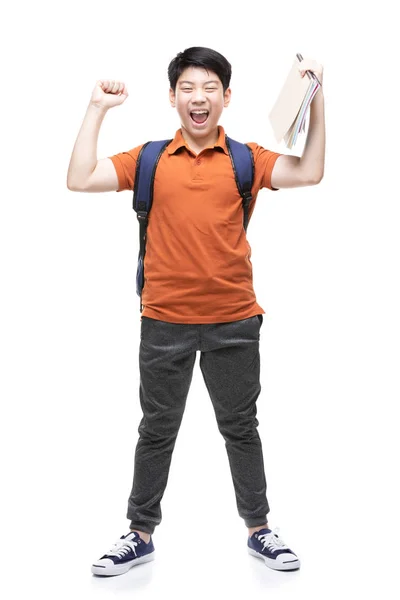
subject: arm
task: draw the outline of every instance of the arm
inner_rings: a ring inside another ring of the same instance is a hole
[[[85,185],[88,180],[95,169],[97,164],[97,144],[100,127],[107,111],[107,109],[100,106],[89,104],[81,127],[75,143],[70,162],[67,177],[67,188],[73,191],[84,191]]]
[[[324,100],[322,88],[320,88],[313,100],[310,107],[310,121],[307,139],[303,153],[299,163],[299,168],[305,178],[313,184],[319,183],[322,179],[324,172],[325,146],[325,128],[324,105]]]
[[[98,81],[94,90],[81,127],[76,140],[70,161],[67,177],[67,187],[72,191],[100,192],[107,191],[113,191],[118,189],[118,177],[112,161],[108,158],[97,161],[97,144],[100,127],[109,108],[122,103],[128,95],[123,83]]]
[[[321,85],[310,106],[310,122],[307,137],[302,156],[300,157],[288,155],[283,155],[278,158],[274,167],[271,178],[271,183],[274,188],[284,188],[305,186],[318,184],[322,180],[324,172],[325,146],[325,122],[323,89]],[[322,85],[322,72],[310,68],[314,71]]]

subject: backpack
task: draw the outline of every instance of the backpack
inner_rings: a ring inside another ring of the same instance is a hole
[[[149,214],[152,207],[155,172],[162,153],[173,139],[157,141],[150,141],[144,144],[138,156],[137,162],[133,195],[133,208],[137,214],[137,218],[139,222],[139,251],[136,278],[136,292],[140,299],[140,313],[143,309],[142,300],[142,292],[144,284],[144,262],[147,226]],[[254,161],[252,152],[249,146],[234,140],[225,135],[225,140],[232,165],[238,190],[241,196],[244,213],[243,226],[247,232],[248,220],[248,208],[252,198],[251,192],[254,176]]]

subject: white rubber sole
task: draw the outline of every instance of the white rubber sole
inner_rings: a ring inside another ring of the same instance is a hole
[[[125,573],[135,566],[142,563],[148,562],[154,560],[155,556],[155,551],[153,552],[120,565],[114,565],[105,566],[98,564],[94,563],[91,568],[91,572],[96,575],[110,576],[119,575]]]
[[[285,563],[277,563],[276,560],[267,557],[248,547],[248,552],[255,557],[263,559],[266,565],[271,568],[277,570],[289,570],[298,569],[300,566],[300,559],[292,560]]]

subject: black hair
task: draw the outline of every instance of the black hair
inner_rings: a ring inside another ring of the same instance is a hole
[[[199,67],[215,72],[218,76],[222,83],[224,93],[229,86],[232,70],[231,65],[225,57],[217,51],[204,47],[191,47],[184,50],[184,52],[179,52],[176,56],[170,63],[168,67],[168,76],[171,88],[175,92],[177,81],[184,70],[189,67]]]

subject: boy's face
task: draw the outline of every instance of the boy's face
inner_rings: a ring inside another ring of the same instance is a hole
[[[197,67],[190,67],[183,71],[177,82],[175,93],[171,88],[169,93],[170,97],[171,106],[176,107],[181,120],[182,126],[193,136],[202,137],[209,134],[217,127],[219,119],[224,107],[228,106],[230,100],[231,92],[230,88],[227,89],[224,95],[222,83],[217,75],[213,72]],[[193,115],[193,111],[201,111],[202,109],[208,112],[202,115]]]

